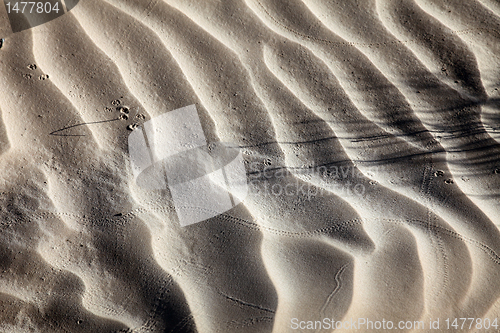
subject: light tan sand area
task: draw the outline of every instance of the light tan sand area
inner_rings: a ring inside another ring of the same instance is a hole
[[[0,182],[0,333],[118,332],[143,333],[183,332],[214,333],[362,332],[500,332],[500,181],[500,3],[496,0],[48,0],[52,9],[58,2],[64,12],[18,15],[19,32],[6,13],[15,1],[0,0]],[[219,164],[210,167],[213,155],[224,151],[243,172],[243,193],[234,187],[235,173]]]

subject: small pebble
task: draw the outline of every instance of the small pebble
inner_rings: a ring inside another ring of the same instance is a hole
[[[128,125],[127,128],[128,130],[132,131],[136,129],[136,127],[137,129],[139,125],[135,123],[134,124]]]
[[[114,106],[119,106],[121,103],[122,102],[118,99],[114,100],[110,103]]]
[[[454,183],[452,179],[446,179],[444,182],[447,184],[453,184]]]

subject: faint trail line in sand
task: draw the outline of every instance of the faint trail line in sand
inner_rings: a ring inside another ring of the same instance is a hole
[[[148,16],[149,14],[157,4],[160,0],[150,0],[149,4],[146,6],[145,6],[143,14],[144,14],[143,18],[144,17]]]
[[[219,292],[219,294],[232,301],[242,305],[258,309],[264,311],[272,313],[276,313],[275,311],[258,305],[241,300],[237,298],[233,297],[221,292]]]
[[[60,132],[69,129],[85,125],[103,123],[110,122],[120,120],[119,118],[115,118],[117,119],[112,119],[100,121],[89,122],[81,123],[69,126],[49,133],[49,135],[62,136],[85,136],[87,135],[79,134],[57,134],[55,133]]]
[[[448,257],[445,252],[442,238],[437,234],[436,233],[437,242],[442,256],[443,262],[443,284],[436,295],[436,297],[439,297],[447,286],[448,286],[449,280],[449,270]]]
[[[264,6],[260,1],[256,0],[255,1],[270,18],[277,24],[283,28],[299,36],[312,40],[320,42],[327,44],[336,45],[347,45],[356,46],[375,47],[379,47],[390,44],[405,44],[419,40],[417,39],[408,39],[403,41],[399,40],[386,43],[368,43],[346,42],[335,42],[328,40],[301,33],[292,29],[281,22],[274,17]],[[496,32],[494,29],[482,28],[470,28],[472,29],[454,30],[450,31],[458,35],[463,34],[468,34],[481,31]]]
[[[500,265],[500,256],[492,249],[487,245],[474,239],[464,236],[456,232],[437,225],[432,225],[428,222],[417,220],[409,220],[410,222],[424,226],[433,229],[438,232],[441,231],[449,236],[456,238],[477,247],[487,254],[493,262]],[[393,222],[402,223],[398,220],[389,220],[386,222]]]
[[[341,267],[335,275],[334,279],[336,283],[334,290],[330,293],[325,301],[325,302],[320,311],[321,316],[324,318],[325,316],[324,314],[327,307],[330,304],[333,297],[338,291],[341,287],[341,282],[340,278],[345,269],[350,263],[347,263]]]
[[[449,277],[448,259],[443,245],[443,241],[439,233],[432,233],[432,228],[433,224],[431,222],[435,215],[431,212],[435,211],[435,203],[432,199],[429,204],[430,208],[426,207],[427,215],[427,225],[426,227],[432,246],[438,247],[442,257],[443,261],[443,283],[436,295],[437,298],[448,285]],[[433,157],[430,160],[429,168],[423,168],[422,181],[420,188],[420,191],[424,193],[425,197],[430,197],[430,193],[431,189],[430,185],[431,183],[431,179],[430,174],[432,174],[432,171],[436,169]]]
[[[133,16],[135,21],[136,20],[137,20],[142,23],[141,19],[142,19],[149,15],[153,9],[160,1],[161,0],[149,0],[148,4],[144,6],[142,12],[137,15],[140,17],[137,17]],[[117,10],[125,13],[126,11],[115,4],[111,3],[110,2],[105,0],[106,3],[113,7]],[[131,14],[127,14],[127,15],[132,16]]]
[[[275,317],[262,316],[260,317],[251,317],[244,320],[238,320],[240,321],[233,320],[229,322],[228,323],[228,324],[232,324],[233,328],[240,328],[252,326],[259,322],[263,321],[270,322],[274,321]]]
[[[442,237],[437,233],[432,233],[431,231],[433,224],[431,224],[431,219],[433,216],[430,209],[427,209],[428,220],[427,229],[431,243],[434,247],[438,247],[441,257],[443,261],[443,273],[442,271],[443,280],[442,284],[438,291],[435,295],[436,298],[440,296],[445,288],[448,286],[449,280],[449,270],[448,257],[445,250],[443,243]]]
[[[289,237],[312,237],[330,231],[339,231],[348,225],[362,224],[361,219],[354,219],[346,221],[341,221],[332,226],[310,231],[294,232],[267,227],[261,226],[254,221],[250,221],[225,214],[220,214],[218,218],[230,220],[248,228],[259,231],[265,231],[274,234]],[[428,221],[424,221],[413,219],[406,220],[396,219],[389,219],[381,218],[380,221],[398,224],[402,225],[406,227],[411,227],[411,224],[419,225],[428,230],[432,229],[436,232],[441,232],[447,235],[463,241],[478,248],[488,255],[489,259],[500,266],[500,256],[489,246],[481,242],[463,235],[459,233],[437,225],[433,225]],[[124,214],[117,218],[92,219],[80,216],[70,213],[63,213],[45,212],[32,215],[32,218],[45,218],[50,216],[60,218],[64,216],[90,222],[94,221],[109,222],[125,221],[129,217],[137,217],[140,213],[149,212],[172,212],[172,209],[154,208],[147,209],[141,207]],[[191,207],[196,208],[201,209],[198,207]]]

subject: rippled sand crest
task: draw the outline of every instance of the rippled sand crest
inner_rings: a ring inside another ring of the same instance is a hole
[[[446,0],[84,0],[63,16],[39,26],[8,36],[0,49],[0,332],[331,332],[325,324],[309,329],[307,322],[366,318],[373,321],[424,322],[424,330],[410,328],[369,330],[366,325],[344,331],[428,331],[430,323],[440,318],[441,331],[447,318],[480,318],[492,321],[500,315],[500,21],[500,7],[495,0],[450,1]],[[230,142],[242,150],[248,175],[249,193],[241,205],[208,220],[181,228],[169,190],[148,191],[136,185],[131,172],[128,143],[129,131],[169,111],[195,104],[208,142]],[[458,331],[492,332],[497,330],[467,326]]]

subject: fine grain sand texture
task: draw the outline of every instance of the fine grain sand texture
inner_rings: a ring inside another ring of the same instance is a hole
[[[10,34],[4,3],[0,2],[0,78],[0,332],[161,333],[165,332],[242,333],[332,332],[332,320],[341,332],[500,332],[500,224],[500,2],[494,0],[82,0],[64,2],[72,10],[43,24],[34,16],[21,17],[20,23],[37,26]],[[207,143],[226,142],[241,150],[247,176],[248,192],[242,203],[199,223],[181,227],[172,193],[167,189],[146,190],[135,182],[130,161],[129,135],[160,115],[195,104]],[[454,318],[475,318],[464,325],[452,326]]]

